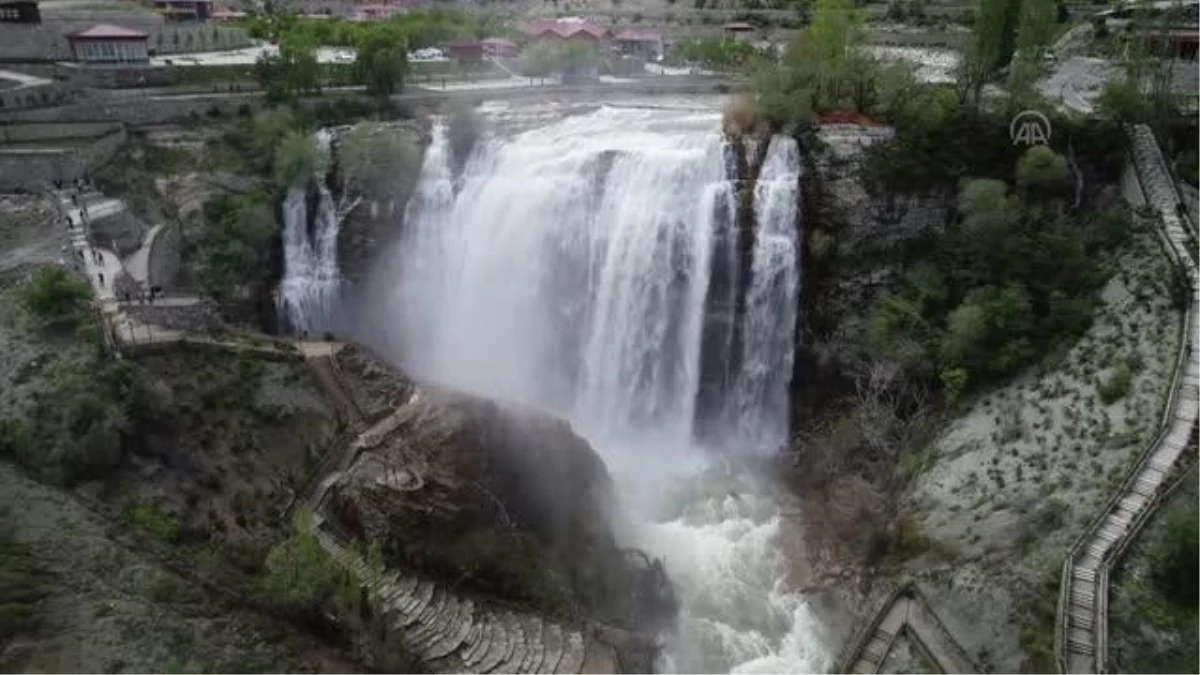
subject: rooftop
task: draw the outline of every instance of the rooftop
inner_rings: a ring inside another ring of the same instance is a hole
[[[535,21],[524,25],[521,29],[525,34],[532,36],[539,36],[552,33],[560,37],[567,38],[582,33],[598,38],[602,38],[607,35],[607,30],[597,25],[575,18],[545,21]]]
[[[67,37],[73,39],[116,39],[120,38],[137,39],[143,39],[148,38],[148,34],[144,32],[137,30],[109,24],[97,24],[87,29],[67,34]]]

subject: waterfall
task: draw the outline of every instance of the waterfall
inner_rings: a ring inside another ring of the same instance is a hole
[[[626,538],[665,559],[682,599],[680,627],[662,667],[703,672],[738,670],[812,671],[824,667],[826,654],[804,599],[785,590],[786,563],[775,542],[781,525],[777,506],[738,472],[714,471],[716,448],[699,448],[692,428],[709,406],[700,406],[702,350],[714,350],[725,363],[740,363],[722,385],[708,388],[728,422],[729,451],[775,449],[785,441],[798,268],[795,226],[799,156],[794,140],[779,138],[770,143],[754,205],[760,229],[754,252],[752,285],[746,292],[746,332],[739,359],[723,352],[735,348],[705,310],[714,292],[731,308],[736,292],[724,270],[734,263],[736,189],[716,111],[630,108],[603,107],[509,136],[482,138],[457,177],[448,161],[446,131],[435,126],[394,266],[385,261],[388,295],[370,313],[389,317],[394,334],[381,339],[416,377],[502,399],[532,404],[564,417],[596,448],[637,512]]]
[[[325,185],[324,177],[330,152],[331,134],[322,128],[316,135],[317,159],[313,180],[318,192],[318,202],[312,223],[309,221],[308,196],[309,180],[299,181],[289,189],[283,204],[284,228],[283,238],[284,256],[284,272],[276,293],[276,303],[279,314],[292,331],[322,332],[330,328],[338,294],[340,278],[337,256],[340,221],[334,199]]]
[[[748,444],[755,449],[773,451],[787,440],[790,419],[788,389],[792,374],[794,355],[794,336],[798,302],[799,266],[799,246],[798,220],[800,164],[797,142],[791,138],[777,136],[771,139],[754,191],[755,241],[750,285],[746,292],[746,308],[742,323],[742,352],[729,401],[733,407],[730,442]]]

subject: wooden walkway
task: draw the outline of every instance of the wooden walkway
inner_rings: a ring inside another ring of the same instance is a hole
[[[316,539],[334,560],[353,574],[366,589],[375,616],[381,617],[388,635],[397,639],[432,672],[477,673],[620,673],[620,665],[613,647],[595,637],[586,627],[546,620],[539,616],[458,593],[444,584],[391,570],[378,571],[371,569],[359,555],[347,549],[330,532],[318,530]]]
[[[1194,239],[1180,213],[1178,193],[1163,162],[1162,155],[1149,129],[1141,124],[1130,131],[1133,161],[1146,201],[1159,217],[1162,243],[1186,280],[1189,295],[1175,371],[1160,429],[1122,485],[1092,525],[1072,548],[1064,564],[1056,626],[1056,653],[1060,670],[1072,673],[1101,673],[1107,670],[1108,575],[1126,547],[1167,492],[1172,475],[1194,433],[1200,402],[1200,370],[1197,348],[1200,344],[1196,321],[1197,273],[1193,252]]]
[[[897,639],[903,634],[908,636],[932,663],[943,673],[978,673],[975,665],[937,617],[928,602],[914,585],[908,584],[898,589],[890,596],[867,629],[861,634],[839,666],[839,672],[867,674],[880,672]]]

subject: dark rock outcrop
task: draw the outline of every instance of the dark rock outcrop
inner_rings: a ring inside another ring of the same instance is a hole
[[[672,616],[675,604],[661,567],[619,549],[608,521],[613,488],[603,460],[564,422],[537,412],[460,393],[416,386],[401,407],[379,420],[359,439],[356,460],[329,488],[328,511],[347,534],[369,542],[380,542],[390,566],[413,570],[479,594],[528,607],[545,615],[594,619],[625,628],[647,629]],[[378,390],[370,395],[377,402],[387,399]]]

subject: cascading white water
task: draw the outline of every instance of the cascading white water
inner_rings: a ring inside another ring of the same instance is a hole
[[[746,294],[746,309],[742,324],[742,351],[739,369],[734,380],[731,400],[734,410],[730,418],[734,428],[731,442],[751,444],[756,449],[775,451],[788,437],[788,386],[792,375],[795,326],[798,302],[798,219],[800,164],[798,147],[795,139],[778,136],[771,139],[755,188],[754,205],[756,226],[751,282]]]
[[[337,249],[340,221],[332,196],[323,182],[330,152],[331,134],[323,128],[316,135],[318,161],[314,171],[319,197],[314,222],[309,224],[307,202],[307,181],[300,181],[289,189],[283,205],[284,227],[284,272],[276,293],[276,304],[280,315],[292,330],[316,332],[327,330],[331,325],[331,316],[339,290],[340,278],[337,256]]]
[[[664,559],[682,599],[681,624],[663,667],[704,672],[759,669],[804,672],[824,667],[825,653],[804,601],[783,589],[784,561],[774,541],[780,525],[777,507],[737,473],[711,472],[712,459],[691,439],[700,377],[701,341],[714,242],[722,228],[733,228],[734,194],[716,112],[605,107],[510,137],[481,139],[456,181],[449,167],[444,129],[436,129],[406,221],[406,238],[390,310],[396,315],[406,367],[419,376],[498,398],[530,403],[566,417],[605,459],[616,480],[642,511],[626,536]],[[764,426],[746,446],[761,447],[764,434],[784,434],[795,309],[781,306],[795,294],[795,208],[798,154],[792,140],[772,143],[755,209],[765,223],[753,265],[757,278],[748,294],[747,319],[762,335],[745,342],[743,360],[755,369],[737,374],[725,408],[744,411],[744,427]]]

